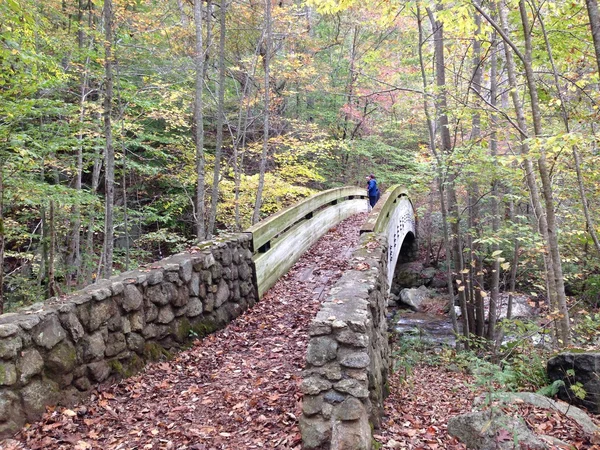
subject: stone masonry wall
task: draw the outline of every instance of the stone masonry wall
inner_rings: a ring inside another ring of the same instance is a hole
[[[361,238],[359,246],[350,260],[350,267],[332,289],[309,329],[310,338],[307,353],[306,366],[301,387],[303,398],[300,425],[304,449],[339,450],[365,450],[371,448],[371,426],[378,428],[383,411],[383,401],[387,393],[387,376],[389,364],[389,351],[387,333],[385,295],[387,291],[387,238],[366,232]]]
[[[97,283],[64,298],[54,298],[15,313],[0,315],[0,438],[16,432],[24,423],[39,419],[47,405],[72,403],[88,393],[100,383],[112,381],[132,374],[142,368],[146,361],[158,359],[196,337],[200,337],[224,326],[257,301],[257,290],[249,234],[236,234],[205,243],[195,252],[178,254],[141,269],[125,273]]]

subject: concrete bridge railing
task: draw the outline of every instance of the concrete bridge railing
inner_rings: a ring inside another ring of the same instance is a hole
[[[372,428],[378,428],[383,412],[383,402],[387,392],[387,378],[389,366],[389,355],[386,314],[387,298],[396,263],[400,258],[414,256],[416,243],[414,211],[405,189],[396,185],[383,195],[361,229],[361,239],[349,262],[350,267],[331,290],[309,328],[310,336],[301,390],[303,394],[302,413],[300,424],[304,448],[319,450],[368,450],[372,448]]]

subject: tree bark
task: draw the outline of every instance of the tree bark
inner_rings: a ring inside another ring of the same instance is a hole
[[[195,131],[196,163],[196,202],[195,206],[196,236],[198,241],[204,240],[206,236],[204,217],[204,211],[205,159],[204,152],[203,99],[204,69],[205,58],[203,46],[203,23],[202,0],[194,0],[194,18],[196,35],[195,52],[195,72],[196,70],[194,111]]]
[[[488,339],[492,340],[495,336],[495,326],[497,319],[497,314],[499,294],[500,268],[500,257],[496,256],[493,263],[491,284],[490,287],[489,323],[487,333]],[[498,61],[496,50],[497,43],[495,31],[492,38],[492,51],[490,63],[490,103],[494,108],[497,104],[498,86],[498,77],[497,73]],[[499,227],[499,183],[496,177],[492,182],[491,197],[492,233],[497,234]],[[491,118],[490,151],[493,160],[497,166],[497,115],[492,113]],[[492,245],[492,255],[499,250],[499,244],[496,243]],[[483,317],[483,311],[481,313]]]
[[[265,91],[264,96],[264,119],[263,146],[261,156],[259,174],[259,180],[256,198],[252,220],[253,225],[260,220],[260,210],[262,203],[262,197],[264,186],[264,180],[266,169],[266,165],[268,153],[269,129],[270,91],[270,70],[271,36],[271,0],[265,0],[265,27],[266,31],[265,40],[264,67],[264,87]]]
[[[597,0],[586,0],[586,3],[588,14],[595,52],[597,65],[598,65],[598,73],[600,77],[600,17]]]
[[[225,54],[226,24],[226,17],[227,5],[226,0],[221,0],[220,9],[220,25],[219,48],[219,60],[218,64],[219,68],[218,81],[218,105],[216,126],[217,128],[215,156],[212,190],[211,207],[207,234],[208,239],[213,235],[214,231],[219,193],[220,171],[220,166],[223,142],[224,102],[225,80]]]
[[[114,233],[114,181],[115,159],[112,134],[112,108],[113,86],[112,55],[113,34],[112,30],[113,14],[113,5],[112,0],[105,0],[104,4],[105,50],[105,86],[104,109],[104,132],[106,141],[105,146],[105,204],[104,249],[104,267],[103,274],[104,278],[108,278],[112,275],[113,267]]]
[[[4,304],[5,300],[4,295],[4,270],[5,248],[5,240],[4,217],[4,164],[3,160],[0,164],[0,314],[4,314]]]
[[[468,337],[470,327],[468,310],[465,292],[465,277],[462,273],[463,265],[460,231],[460,217],[455,187],[456,174],[445,162],[444,166],[447,176],[444,188],[446,195],[446,205],[449,217],[452,236],[452,257],[457,278],[459,300],[462,314],[463,334]],[[441,150],[445,155],[444,161],[451,155],[453,149],[447,113],[447,103],[445,69],[444,44],[443,24],[436,20],[432,11],[427,9],[433,32],[434,42],[435,66],[437,94],[435,103],[438,127],[441,137]],[[443,9],[438,3],[438,10]]]
[[[47,293],[49,297],[53,297],[59,295],[59,292],[56,281],[55,265],[56,255],[56,238],[55,215],[55,204],[54,200],[50,200],[49,211],[49,225],[50,243],[49,247],[48,270],[48,278]]]
[[[454,333],[457,337],[460,331],[454,305],[454,290],[452,273],[451,252],[452,252],[448,227],[448,214],[444,197],[443,171],[442,161],[437,151],[436,146],[434,121],[431,116],[428,97],[427,98],[428,83],[426,75],[422,48],[424,44],[423,33],[422,19],[419,5],[417,3],[417,16],[419,40],[418,50],[420,67],[424,93],[423,100],[430,144],[430,148],[437,162],[437,172],[436,183],[440,197],[440,206],[442,214],[442,220],[443,238],[445,249],[445,254],[447,273],[447,286],[449,297],[448,305]]]
[[[561,259],[559,249],[552,185],[544,145],[540,149],[540,155],[538,159],[538,167],[542,184],[547,219],[548,241],[552,259],[552,269],[554,274],[557,292],[557,301],[560,317],[559,321],[562,341],[562,345],[566,346],[570,345],[570,323],[565,290]],[[525,42],[525,58],[523,62],[529,92],[535,137],[543,137],[542,119],[538,96],[537,87],[535,83],[532,60],[532,51],[531,32],[526,7],[524,0],[520,0],[519,5]]]

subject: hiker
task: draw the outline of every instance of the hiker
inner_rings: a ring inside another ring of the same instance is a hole
[[[379,199],[380,194],[374,174],[369,174],[371,175],[367,176],[369,203],[371,208],[373,208]]]

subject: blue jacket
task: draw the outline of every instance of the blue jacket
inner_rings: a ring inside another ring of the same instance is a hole
[[[377,186],[377,183],[375,179],[370,179],[368,183],[368,196],[371,197],[378,197],[379,195],[379,190]]]

